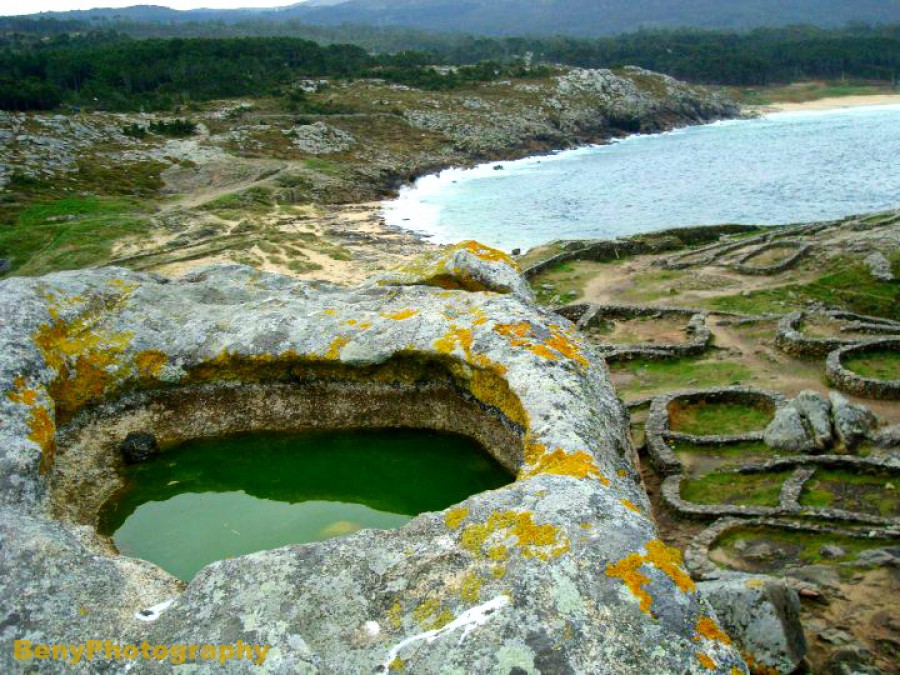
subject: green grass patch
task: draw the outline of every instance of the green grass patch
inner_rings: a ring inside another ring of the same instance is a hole
[[[761,430],[766,426],[773,416],[772,411],[755,405],[726,402],[707,402],[683,403],[675,402],[670,407],[670,424],[671,430],[694,435],[729,435]]]
[[[309,169],[326,175],[336,176],[342,174],[342,166],[336,162],[319,158],[312,158],[304,161],[304,165]]]
[[[896,489],[900,481],[887,475],[879,474],[854,473],[842,470],[819,469],[810,481],[806,483],[800,498],[801,505],[828,508],[835,508],[872,514],[884,517],[895,517],[900,515],[900,490]],[[888,489],[887,485],[893,485],[895,489]]]
[[[781,472],[746,474],[728,473],[711,473],[701,477],[682,480],[681,495],[683,499],[696,504],[718,504],[778,507],[782,484],[793,472],[789,470]]]
[[[854,561],[862,551],[883,547],[887,545],[883,540],[872,540],[833,534],[820,534],[804,532],[793,532],[761,527],[734,529],[718,540],[712,548],[712,559],[721,560],[718,552],[724,552],[731,560],[739,560],[742,564],[736,568],[751,571],[773,571],[782,568],[788,564],[836,564]],[[770,547],[772,554],[771,558],[758,562],[748,560],[742,557],[742,551],[765,542]],[[834,558],[824,558],[821,554],[821,548],[826,545],[835,545],[844,549],[845,555]]]
[[[752,314],[781,313],[802,308],[809,302],[817,302],[854,312],[900,320],[900,283],[876,281],[865,266],[858,260],[843,259],[832,263],[830,272],[809,283],[788,285],[750,292],[747,296],[729,295],[710,300],[707,304],[714,309]],[[894,251],[888,256],[895,270],[900,264],[900,251]]]
[[[624,397],[633,398],[654,393],[689,387],[701,388],[741,384],[753,377],[752,371],[746,365],[722,360],[706,360],[678,359],[657,361],[640,359],[610,363],[609,365],[617,391]]]
[[[243,191],[224,195],[202,205],[202,209],[224,217],[244,215],[248,213],[257,214],[267,213],[273,208],[274,204],[271,191],[267,188],[261,187],[253,187]]]
[[[764,461],[772,458],[777,453],[760,441],[753,441],[722,445],[702,445],[681,441],[669,441],[670,445],[690,476],[698,476],[739,466],[753,462]]]
[[[102,263],[109,259],[114,242],[121,238],[143,232],[147,229],[147,221],[138,202],[132,199],[89,197],[56,200],[51,202],[32,204],[20,212],[11,226],[0,228],[0,258],[10,259],[12,267],[8,274],[25,275],[39,275],[55,271],[81,268]]]
[[[863,377],[881,380],[900,380],[900,352],[886,349],[875,349],[863,351],[852,352],[845,357],[842,362],[846,368]]]

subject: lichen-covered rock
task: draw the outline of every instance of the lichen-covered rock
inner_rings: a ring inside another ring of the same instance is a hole
[[[380,285],[397,286],[426,285],[449,289],[462,289],[470,291],[493,291],[499,293],[509,293],[526,302],[534,302],[534,296],[529,284],[519,273],[518,265],[507,254],[474,241],[465,241],[458,244],[447,246],[419,257],[411,263],[377,278]]]
[[[316,155],[331,154],[346,151],[356,143],[356,139],[347,132],[330,126],[320,121],[311,124],[297,126],[282,133],[292,139],[294,145],[303,152]]]
[[[819,393],[806,389],[787,405],[779,409],[765,431],[764,439],[766,444],[775,449],[801,453],[822,453],[829,449],[834,442],[831,402]]]
[[[829,399],[814,391],[804,389],[794,400],[791,405],[796,407],[804,421],[809,436],[816,451],[823,452],[833,444],[833,434],[831,418],[831,406]]]
[[[659,541],[633,460],[626,412],[613,391],[605,366],[567,321],[537,307],[505,255],[466,243],[411,267],[406,273],[351,289],[268,274],[237,266],[214,266],[175,280],[109,268],[3,281],[0,290],[0,504],[3,508],[0,595],[3,638],[79,643],[90,637],[137,644],[262,643],[271,647],[262,667],[243,661],[194,663],[192,672],[358,674],[404,669],[412,673],[745,673],[746,667],[682,565],[680,553]],[[415,423],[479,434],[478,422],[491,428],[484,446],[517,477],[508,487],[475,495],[442,513],[425,513],[395,531],[364,531],[339,539],[282,548],[209,564],[186,588],[156,566],[112,555],[90,526],[90,509],[115,485],[119,443],[132,430],[153,433],[164,447],[174,439],[270,424],[320,425]],[[42,661],[41,672],[118,672],[122,663],[95,661],[76,664]],[[139,662],[136,673],[172,672],[169,662]],[[3,672],[22,670],[9,649],[0,651]],[[402,394],[420,417],[387,404]]]
[[[739,573],[730,573],[717,580],[700,582],[698,586],[714,607],[722,626],[735,641],[751,667],[774,668],[776,673],[793,673],[806,654],[806,643],[800,619],[800,604],[797,592],[787,586],[784,582],[771,577],[750,575]]]
[[[885,257],[883,253],[875,252],[865,258],[864,263],[869,269],[870,273],[874,279],[878,281],[889,282],[894,280],[894,274],[893,274],[890,261]]]

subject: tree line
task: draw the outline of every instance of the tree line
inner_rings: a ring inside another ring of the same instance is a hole
[[[612,68],[633,64],[701,84],[759,86],[809,79],[855,79],[895,81],[900,73],[900,24],[880,27],[852,26],[837,30],[798,27],[737,32],[691,30],[643,31],[608,38],[584,39],[558,37],[493,38],[343,27],[326,34],[318,27],[318,41],[289,36],[136,38],[116,30],[65,31],[65,21],[32,25],[21,19],[12,24],[0,22],[0,110],[52,109],[66,105],[118,111],[167,109],[191,101],[283,93],[283,88],[300,78],[345,78],[376,77],[425,89],[451,89],[475,82],[501,78],[547,75],[555,64]],[[329,41],[345,34],[365,45]],[[380,50],[378,35],[389,49]]]

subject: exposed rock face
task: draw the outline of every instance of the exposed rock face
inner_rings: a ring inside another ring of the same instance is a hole
[[[292,138],[294,145],[304,152],[317,155],[344,152],[356,143],[356,139],[349,133],[330,126],[318,121],[312,124],[297,126],[285,132],[286,136]]]
[[[397,276],[352,289],[270,275],[237,266],[212,267],[174,281],[113,268],[8,280],[0,284],[0,311],[7,319],[0,329],[0,446],[3,555],[0,560],[2,639],[76,643],[94,635],[120,643],[260,643],[272,645],[263,666],[232,660],[226,672],[322,673],[407,672],[681,673],[746,672],[744,664],[681,564],[681,555],[658,540],[634,464],[625,411],[613,391],[605,367],[567,321],[537,308],[503,255],[475,244],[448,250]],[[346,538],[280,548],[206,566],[186,588],[154,565],[110,555],[82,510],[61,508],[59,494],[94,505],[115,483],[117,447],[130,430],[155,434],[164,449],[182,435],[209,435],[292,417],[292,429],[319,423],[323,411],[307,401],[311,390],[356,395],[366,412],[329,408],[329,424],[386,424],[394,418],[439,428],[464,428],[483,418],[486,448],[518,477],[512,485],[472,497],[441,513],[424,513],[397,531],[362,531]],[[46,672],[99,672],[112,664],[84,661],[76,665],[47,661]],[[164,421],[193,401],[207,412],[181,425]],[[443,415],[433,392],[456,399],[467,414]],[[171,672],[171,663],[141,661],[138,672]],[[417,416],[379,402],[405,396]],[[20,670],[9,649],[0,652],[4,672]],[[199,672],[221,672],[218,662],[199,662]]]
[[[809,453],[815,449],[815,445],[808,433],[801,414],[797,408],[789,405],[777,410],[773,419],[765,430],[764,441],[766,445],[776,449],[799,453]]]
[[[800,604],[797,592],[781,581],[770,577],[733,573],[716,580],[700,582],[698,586],[715,609],[723,627],[735,640],[750,665],[778,669],[774,672],[787,673],[793,672],[806,654],[806,643],[800,620]]]
[[[876,416],[866,407],[852,404],[843,396],[835,392],[830,392],[829,397],[833,413],[834,426],[837,437],[846,448],[853,449],[862,441],[871,436],[877,427],[878,423]]]

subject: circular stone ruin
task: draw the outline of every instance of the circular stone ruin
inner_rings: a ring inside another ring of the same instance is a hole
[[[6,638],[74,645],[96,637],[117,644],[252,644],[268,646],[264,664],[233,658],[226,666],[231,673],[492,672],[695,673],[745,671],[740,655],[720,631],[709,631],[711,611],[682,565],[680,554],[659,541],[635,465],[626,416],[602,362],[566,321],[534,306],[529,288],[505,255],[467,241],[352,289],[261,273],[237,265],[207,268],[174,281],[112,268],[7,280],[0,284],[0,310],[8,319],[0,329],[0,465],[1,600]],[[186,440],[234,433],[359,427],[437,429],[472,437],[516,478],[510,485],[477,494],[440,512],[423,513],[396,530],[374,530],[222,560],[203,567],[187,586],[152,563],[119,555],[95,529],[98,509],[119,483],[120,446],[130,433],[152,434],[162,449]],[[136,662],[140,673],[169,673],[173,666],[165,660]],[[65,672],[97,672],[98,661],[83,660]],[[20,669],[10,649],[0,655],[6,673]],[[200,662],[203,672],[222,666]]]
[[[878,340],[879,336],[900,334],[900,323],[891,320],[841,311],[828,310],[817,312],[798,311],[785,315],[779,322],[775,339],[775,347],[788,354],[798,357],[821,357],[838,348],[868,341]]]
[[[557,308],[557,313],[574,322],[607,361],[626,360],[634,358],[663,359],[700,355],[712,345],[712,334],[706,323],[706,315],[690,309],[666,308],[638,305],[608,305],[580,304]]]
[[[756,275],[770,275],[779,273],[788,269],[792,266],[811,250],[811,245],[802,242],[778,239],[753,248],[739,255],[732,261],[731,266],[735,270],[745,274]]]
[[[896,400],[900,398],[900,338],[872,341],[843,347],[830,353],[826,360],[826,374],[830,382],[840,389],[848,393],[865,398]]]

